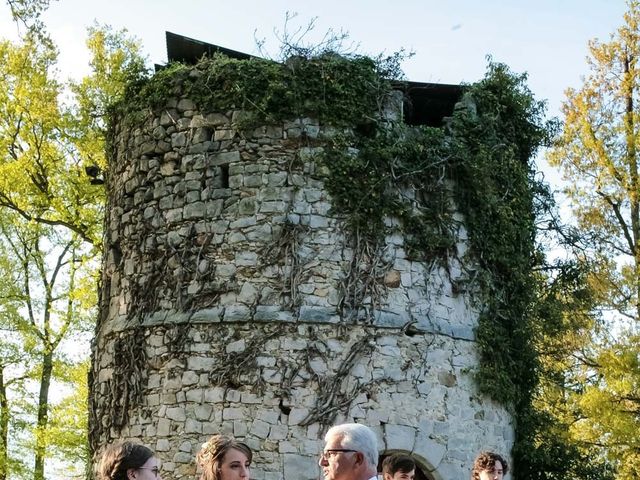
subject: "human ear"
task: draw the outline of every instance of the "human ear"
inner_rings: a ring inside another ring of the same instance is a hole
[[[135,480],[136,477],[135,470],[136,469],[130,468],[128,469],[127,470],[127,479],[130,480]]]

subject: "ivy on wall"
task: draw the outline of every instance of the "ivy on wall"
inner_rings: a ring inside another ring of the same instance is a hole
[[[537,381],[537,362],[531,321],[537,286],[533,271],[543,259],[536,249],[536,218],[552,201],[545,187],[535,179],[531,156],[550,138],[551,126],[544,121],[544,104],[535,100],[526,86],[526,76],[513,74],[505,65],[490,62],[485,79],[467,87],[463,98],[443,127],[413,127],[384,118],[392,93],[391,79],[400,72],[397,55],[386,61],[362,56],[343,56],[328,52],[311,58],[293,57],[282,64],[262,59],[238,60],[220,56],[206,58],[194,67],[174,63],[150,78],[131,84],[126,100],[112,111],[122,119],[135,123],[145,111],[165,108],[169,99],[183,96],[194,101],[200,111],[211,112],[241,109],[252,113],[244,127],[309,117],[336,128],[337,134],[321,140],[327,175],[325,185],[332,197],[334,209],[343,215],[353,234],[372,244],[380,243],[388,229],[384,219],[395,218],[404,236],[407,253],[416,260],[445,262],[456,250],[454,209],[463,214],[470,246],[464,264],[474,266],[473,287],[482,310],[476,334],[481,359],[477,377],[481,391],[515,412],[517,428],[515,453],[519,452],[518,442],[532,435],[523,419],[531,414],[531,397]]]

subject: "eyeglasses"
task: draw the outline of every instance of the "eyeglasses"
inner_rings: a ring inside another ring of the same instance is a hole
[[[349,449],[328,449],[321,452],[321,457],[327,459],[333,456],[338,453],[350,453],[357,452],[357,450]]]
[[[138,467],[138,469],[147,469],[152,471],[152,472],[156,478],[158,477],[159,469],[158,467]]]

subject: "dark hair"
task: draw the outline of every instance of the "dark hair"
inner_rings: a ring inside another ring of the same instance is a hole
[[[503,472],[506,475],[508,471],[508,465],[506,461],[503,457],[496,453],[487,451],[482,451],[476,458],[474,462],[471,476],[471,480],[479,480],[481,471],[492,470],[494,467],[496,462],[498,461],[502,464]]]
[[[415,469],[415,462],[412,457],[407,455],[401,454],[395,454],[387,456],[383,461],[382,464],[382,473],[385,474],[387,473],[393,476],[397,472],[408,473]]]
[[[196,456],[196,462],[202,468],[201,480],[220,480],[219,469],[220,464],[224,459],[224,457],[229,450],[234,449],[239,451],[245,454],[250,464],[252,460],[252,450],[245,444],[236,440],[233,436],[229,435],[219,434],[211,437],[202,447]]]
[[[98,475],[102,480],[127,480],[127,470],[140,468],[151,458],[154,456],[154,452],[146,446],[128,441],[113,443],[107,447],[102,454],[99,466]]]

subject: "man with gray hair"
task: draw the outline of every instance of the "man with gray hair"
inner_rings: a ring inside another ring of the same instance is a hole
[[[377,476],[378,450],[376,434],[369,428],[360,424],[351,423],[334,426],[325,434],[325,445],[318,464],[322,467],[325,480],[375,480]]]

